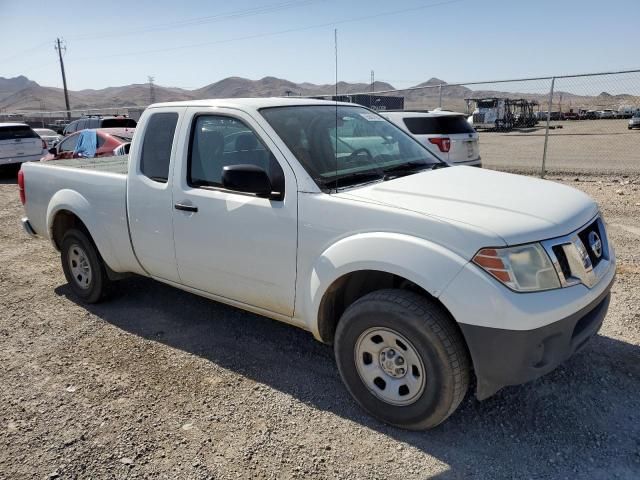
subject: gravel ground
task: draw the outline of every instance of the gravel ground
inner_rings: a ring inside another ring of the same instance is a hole
[[[640,156],[637,151],[640,138],[640,129],[628,130],[626,119],[599,120],[551,122],[554,129],[550,131],[546,167],[548,171],[565,172],[600,172],[604,171],[617,174],[633,173],[640,174]],[[484,164],[492,168],[525,170],[539,172],[543,156],[546,122],[540,122],[536,127],[519,129],[508,132],[498,132],[484,131],[480,132],[480,149]]]
[[[0,179],[0,442],[0,478],[349,478],[533,478],[638,479],[640,473],[640,177],[553,178],[594,195],[602,207],[620,260],[609,314],[601,332],[583,351],[548,376],[523,386],[507,388],[482,404],[469,394],[456,414],[433,431],[417,433],[390,428],[368,417],[354,404],[341,384],[330,348],[318,343],[306,332],[185,293],[144,278],[131,278],[119,283],[114,300],[88,308],[77,303],[66,285],[57,254],[46,241],[27,239],[17,223],[22,212],[13,178],[5,172]]]

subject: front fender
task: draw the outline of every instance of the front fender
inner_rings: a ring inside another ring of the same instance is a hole
[[[353,272],[365,270],[375,270],[397,275],[416,284],[437,298],[468,261],[442,246],[417,237],[398,233],[380,232],[373,232],[353,235],[338,241],[325,250],[319,257],[313,266],[308,281],[305,318],[312,333],[319,339],[318,319],[320,306],[323,297],[331,285],[342,276]]]
[[[76,216],[81,220],[88,230],[102,257],[106,264],[114,271],[120,271],[120,264],[115,254],[106,231],[103,227],[96,219],[97,216],[91,205],[86,198],[76,191],[67,189],[63,189],[55,193],[51,198],[47,207],[46,222],[48,234],[54,247],[57,248],[53,235],[53,226],[56,215],[61,211],[68,211]]]

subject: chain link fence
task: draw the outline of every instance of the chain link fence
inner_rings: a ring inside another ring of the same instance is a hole
[[[451,84],[425,84],[413,88],[343,94],[337,97],[341,100],[364,104],[378,110],[446,110],[463,113],[479,133],[483,166],[496,169],[539,174],[543,176],[547,173],[640,173],[640,69],[617,72]],[[369,96],[369,100],[363,103],[362,98]],[[321,98],[336,98],[325,95]]]
[[[362,92],[338,92],[337,96],[322,93],[312,98],[324,98],[357,103],[376,110],[447,110],[463,113],[479,132],[481,153],[483,165],[490,168],[543,175],[548,172],[557,173],[640,173],[640,69],[616,72],[451,84],[427,83],[412,88]],[[48,126],[63,123],[67,118],[67,111],[0,113],[0,121],[28,121],[34,126]],[[145,106],[74,110],[70,112],[72,120],[89,115],[125,115],[137,120]],[[285,96],[292,92],[283,91],[280,95]]]

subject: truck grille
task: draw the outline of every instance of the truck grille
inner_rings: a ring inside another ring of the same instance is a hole
[[[546,241],[542,243],[553,263],[563,288],[581,283],[590,288],[597,284],[600,279],[607,273],[611,264],[611,252],[603,222],[599,216],[585,227],[567,236]]]

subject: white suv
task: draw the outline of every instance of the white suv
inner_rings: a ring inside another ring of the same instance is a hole
[[[633,114],[633,115],[631,119],[629,119],[628,125],[628,129],[630,130],[634,128],[640,128],[640,109]]]
[[[452,164],[461,165],[481,166],[478,134],[468,122],[465,115],[461,113],[439,110],[432,111],[384,111],[379,113],[386,118],[404,130],[410,133],[438,157]]]
[[[46,142],[39,137],[31,127],[23,123],[0,123],[0,165],[17,164],[29,161],[38,161],[46,153],[47,147]]]

